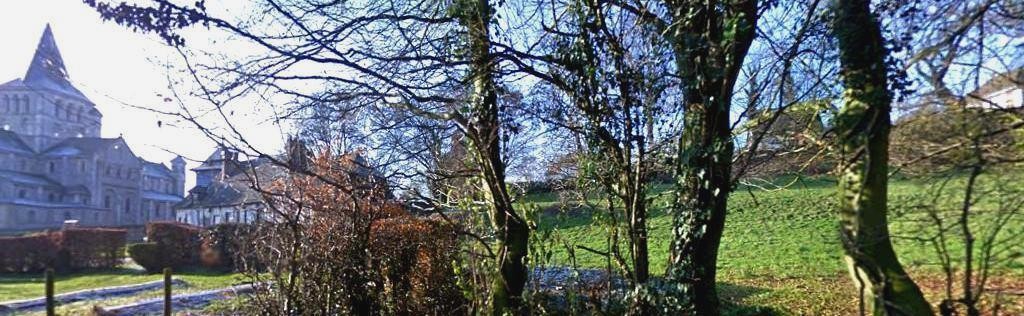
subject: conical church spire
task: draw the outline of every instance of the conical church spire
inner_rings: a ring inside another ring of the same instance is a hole
[[[52,30],[49,24],[47,24],[37,46],[34,56],[24,79],[25,84],[33,87],[49,89],[73,95],[85,99],[85,96],[70,83],[68,74],[62,57],[56,44]]]

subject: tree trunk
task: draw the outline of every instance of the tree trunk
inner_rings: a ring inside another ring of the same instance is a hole
[[[720,306],[716,288],[717,256],[726,218],[728,196],[732,189],[732,161],[734,150],[730,120],[730,108],[733,90],[740,68],[755,35],[755,26],[758,18],[756,0],[736,0],[732,1],[710,1],[706,3],[670,3],[669,7],[674,18],[671,31],[665,33],[673,46],[678,74],[684,86],[684,129],[679,139],[675,170],[676,200],[672,208],[674,229],[667,275],[669,280],[679,286],[674,294],[681,305],[681,312],[699,315],[718,315]]]
[[[489,26],[492,8],[488,0],[468,0],[456,2],[453,9],[467,32],[470,66],[470,78],[473,88],[471,117],[461,124],[471,144],[476,162],[487,190],[485,192],[490,203],[490,217],[496,237],[498,274],[491,284],[491,315],[524,314],[525,310],[522,295],[528,275],[526,258],[528,250],[529,228],[523,218],[516,213],[505,183],[505,166],[501,156],[501,138],[497,92],[494,80],[494,59],[490,51],[491,45]]]
[[[676,186],[678,196],[673,208],[673,240],[670,255],[669,278],[678,284],[684,284],[688,289],[679,295],[685,309],[698,315],[718,315],[719,304],[715,284],[717,268],[717,254],[725,221],[728,194],[731,189],[731,164],[733,149],[728,121],[729,113],[727,103],[709,106],[699,104],[691,105],[686,112],[684,132],[679,145]]]
[[[842,81],[845,88],[843,106],[836,118],[836,130],[840,155],[838,168],[840,204],[839,209],[841,234],[847,262],[862,299],[862,314],[866,303],[875,315],[931,315],[932,311],[916,284],[909,277],[899,262],[891,244],[887,220],[888,149],[890,124],[891,94],[887,87],[886,50],[878,22],[871,12],[869,0],[837,0],[835,10],[833,31],[839,42]]]

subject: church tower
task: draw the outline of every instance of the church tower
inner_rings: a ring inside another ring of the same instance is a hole
[[[185,160],[179,155],[174,158],[171,162],[172,168],[172,174],[175,180],[174,187],[174,194],[180,196],[184,196],[185,191],[184,190],[185,186],[186,174],[185,168],[186,164]]]
[[[29,67],[23,79],[17,79],[0,85],[0,125],[5,130],[9,130],[21,135],[30,146],[37,151],[42,150],[64,139],[76,137],[99,137],[100,133],[102,116],[91,101],[71,83],[63,59],[57,46],[51,27],[47,25],[43,32]]]

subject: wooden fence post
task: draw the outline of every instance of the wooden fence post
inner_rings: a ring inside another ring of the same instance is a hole
[[[47,268],[45,271],[45,288],[46,308],[46,312],[47,316],[56,316],[55,310],[54,287],[54,270],[51,268]]]
[[[164,271],[164,316],[170,316],[172,312],[172,304],[171,285],[172,287],[171,278],[172,273],[171,268],[164,268],[163,273]]]

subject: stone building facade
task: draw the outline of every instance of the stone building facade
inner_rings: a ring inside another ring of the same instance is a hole
[[[0,197],[0,231],[26,231],[61,227],[68,219],[84,226],[137,226],[153,220],[169,220],[174,218],[172,208],[184,195],[185,161],[179,157],[171,161],[170,168],[163,164],[149,162],[135,155],[123,138],[100,138],[102,115],[88,98],[71,84],[51,29],[48,25],[43,33],[25,77],[0,84]]]

